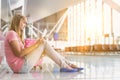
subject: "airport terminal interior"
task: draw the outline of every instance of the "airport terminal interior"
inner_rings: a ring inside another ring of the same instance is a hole
[[[0,0],[0,55],[0,80],[120,80],[120,25],[120,0]],[[12,17],[16,14],[21,14],[27,17],[27,24],[24,30],[24,34],[25,46],[27,46],[27,40],[30,46],[32,44],[31,42],[36,40],[39,38],[44,37],[49,43],[52,48],[61,55],[76,65],[83,68],[84,69],[77,72],[60,72],[60,67],[51,59],[47,56],[42,57],[39,63],[32,68],[31,72],[27,73],[14,73],[10,68],[6,61],[4,46],[4,38],[9,29],[10,24]]]

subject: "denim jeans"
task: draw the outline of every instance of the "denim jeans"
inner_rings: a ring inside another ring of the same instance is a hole
[[[46,55],[49,57],[57,64],[61,67],[65,67],[64,68],[69,66],[67,65],[71,63],[67,60],[61,55],[52,48],[46,40],[44,40],[44,43],[41,43],[38,48],[37,48],[26,56],[25,58],[24,65],[23,65],[21,70],[19,71],[22,73],[30,72],[33,67],[40,58],[43,52],[45,51]]]

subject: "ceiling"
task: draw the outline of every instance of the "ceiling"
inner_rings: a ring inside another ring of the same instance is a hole
[[[79,2],[83,1],[85,0],[1,0],[1,17],[3,21],[8,22],[9,22],[10,18],[9,16],[11,16],[12,12],[11,14],[12,10],[13,10],[22,6],[22,11],[21,9],[23,15],[29,16],[29,22],[34,22],[38,20],[42,19],[55,13],[68,7]],[[113,8],[120,12],[120,1],[118,0],[102,0]]]
[[[53,1],[49,0],[1,0],[1,16],[2,20],[7,21],[5,22],[9,22],[10,18],[8,17],[11,15],[11,11],[15,9],[20,7],[21,6],[22,6],[22,10],[21,10],[23,14],[26,14],[24,15],[29,16],[29,21],[32,22],[39,20],[55,13],[59,11],[68,7],[74,3],[76,2],[73,0],[51,0]]]

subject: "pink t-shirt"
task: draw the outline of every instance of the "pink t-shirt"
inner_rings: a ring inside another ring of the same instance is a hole
[[[15,31],[12,30],[10,31],[6,34],[5,41],[5,53],[7,62],[11,69],[15,72],[19,72],[21,69],[24,62],[24,58],[21,58],[14,55],[14,53],[11,48],[9,44],[11,41],[16,40],[19,42],[19,45],[17,45],[21,47],[21,51],[24,47],[24,46],[20,39]]]

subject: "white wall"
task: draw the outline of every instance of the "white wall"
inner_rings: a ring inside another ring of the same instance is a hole
[[[35,0],[37,1],[32,0],[28,0],[27,3],[27,11],[26,12],[28,13],[25,13],[30,15],[29,21],[30,19],[31,23],[33,21],[35,21],[43,18],[51,15],[61,10],[66,8],[71,5],[75,3],[74,2],[73,0]]]

